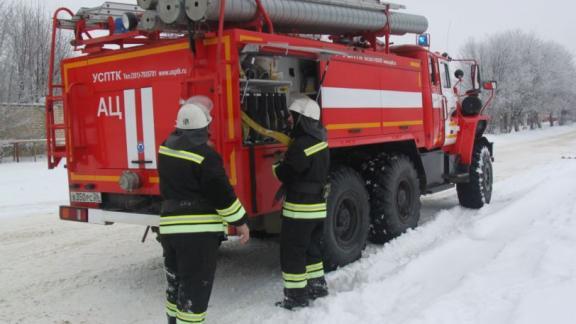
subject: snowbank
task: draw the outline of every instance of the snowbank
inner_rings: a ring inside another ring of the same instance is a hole
[[[370,255],[359,262],[327,276],[333,295],[316,302],[312,308],[295,313],[278,313],[269,318],[262,318],[263,323],[384,323],[573,323],[576,313],[572,303],[576,298],[576,196],[576,161],[559,161],[539,169],[497,184],[494,189],[496,193],[494,203],[479,211],[471,211],[457,207],[438,213],[434,219],[381,248],[373,246],[369,248]]]

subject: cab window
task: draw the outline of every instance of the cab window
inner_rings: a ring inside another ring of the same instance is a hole
[[[436,67],[435,61],[433,57],[429,57],[429,68],[431,84],[436,86],[438,83],[436,70],[435,66]]]

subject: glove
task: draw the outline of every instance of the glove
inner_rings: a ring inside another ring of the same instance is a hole
[[[275,195],[274,200],[274,205],[275,205],[284,200],[286,195],[286,189],[284,185],[282,185],[278,190]]]

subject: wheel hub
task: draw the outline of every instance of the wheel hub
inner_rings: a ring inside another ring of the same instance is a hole
[[[404,206],[406,203],[407,198],[407,194],[405,190],[399,190],[397,200],[399,206]]]
[[[485,167],[483,172],[484,174],[484,183],[486,190],[487,191],[489,191],[491,189],[492,185],[492,178],[491,171],[489,167]]]
[[[342,245],[353,243],[356,232],[358,228],[358,222],[359,212],[355,203],[355,201],[350,198],[346,198],[341,201],[338,207],[338,210],[334,224],[335,228],[336,238]]]
[[[346,229],[350,226],[351,218],[350,212],[346,209],[343,209],[338,215],[337,224],[337,228],[341,230],[345,230]]]
[[[399,185],[397,192],[396,198],[396,202],[397,208],[400,214],[401,218],[405,220],[409,218],[410,216],[412,202],[411,195],[411,188],[410,184],[403,180]]]
[[[487,202],[489,202],[491,198],[493,179],[492,169],[490,161],[490,157],[485,157],[484,163],[482,169],[483,192],[484,198]]]

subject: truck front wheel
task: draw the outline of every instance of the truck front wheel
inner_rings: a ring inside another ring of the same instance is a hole
[[[362,251],[366,245],[369,225],[369,209],[368,194],[365,189],[363,181],[360,175],[352,169],[347,167],[339,167],[331,172],[330,178],[331,190],[328,198],[327,215],[324,226],[324,236],[323,245],[324,261],[326,269],[331,270],[350,263],[360,258]]]
[[[420,217],[420,191],[418,174],[411,160],[405,155],[383,155],[370,162],[365,171],[365,177],[367,181],[367,187],[370,194],[371,214],[370,240],[374,243],[382,244],[400,235],[410,228],[416,227]]]
[[[469,174],[469,183],[457,183],[457,191],[460,204],[464,207],[472,209],[480,209],[486,204],[490,204],[492,193],[493,178],[492,157],[489,148],[485,143],[481,142],[476,144],[473,154],[473,159]]]

